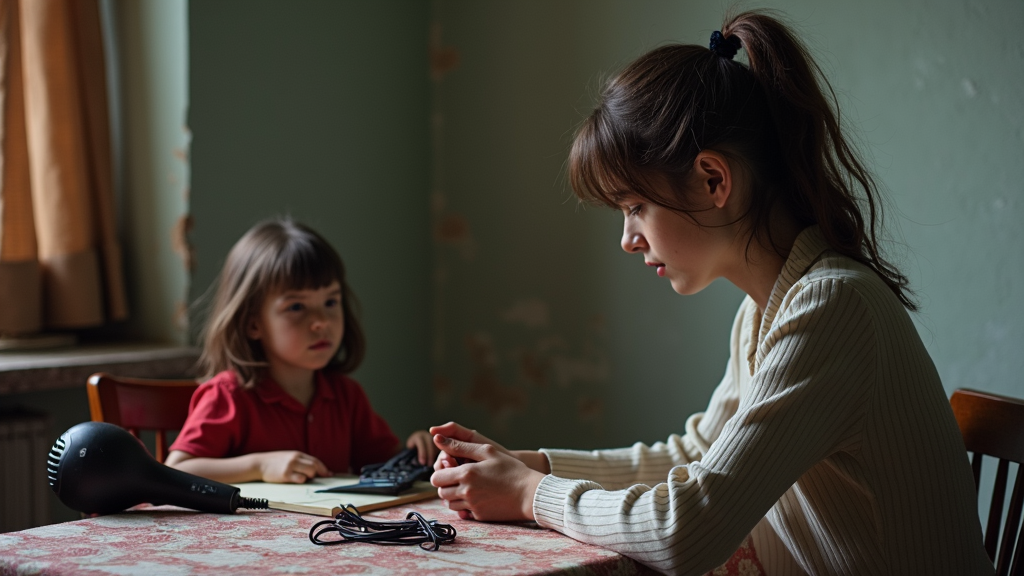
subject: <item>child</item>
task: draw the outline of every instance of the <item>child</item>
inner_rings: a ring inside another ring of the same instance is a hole
[[[361,364],[365,348],[363,333],[354,312],[354,297],[346,282],[343,264],[334,249],[315,231],[288,219],[262,221],[245,234],[230,251],[220,277],[211,318],[204,332],[204,347],[200,362],[209,379],[195,391],[186,423],[170,449],[166,465],[226,483],[254,481],[302,483],[314,477],[358,471],[363,465],[386,460],[399,451],[399,441],[387,424],[372,408],[360,384],[346,376]],[[417,448],[420,463],[428,463],[437,453],[426,431],[416,431],[404,445]]]
[[[578,131],[570,157],[571,182],[579,198],[599,201],[624,213],[623,250],[641,255],[680,294],[694,294],[722,276],[747,293],[733,324],[730,363],[706,410],[687,419],[684,434],[650,446],[588,452],[559,450],[513,452],[453,422],[430,429],[441,453],[432,478],[440,497],[463,517],[484,520],[532,520],[577,539],[610,548],[668,574],[705,574],[738,552],[754,553],[767,574],[992,574],[993,568],[983,549],[974,486],[963,443],[936,370],[906,310],[915,310],[905,277],[880,255],[876,231],[878,191],[871,177],[842,134],[831,91],[801,43],[785,25],[762,12],[746,12],[729,19],[706,46],[666,45],[639,58],[608,84],[597,107]],[[746,51],[749,66],[732,59],[740,46]]]

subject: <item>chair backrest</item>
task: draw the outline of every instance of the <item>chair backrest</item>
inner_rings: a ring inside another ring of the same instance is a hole
[[[985,546],[990,558],[996,560],[996,575],[1021,576],[1024,572],[1024,563],[1021,558],[1024,553],[1024,530],[1020,530],[1022,509],[1024,505],[1024,447],[1024,400],[960,388],[953,393],[950,402],[968,451],[973,452],[972,465],[976,487],[980,482],[982,454],[999,459],[990,510],[985,533]],[[1000,527],[1007,488],[1008,471],[1010,461],[1018,463],[1017,472],[1000,541]]]
[[[161,380],[118,377],[104,373],[98,373],[88,377],[87,388],[92,421],[110,423],[123,427],[137,437],[142,429],[156,432],[156,459],[162,463],[167,455],[166,431],[180,430],[186,419],[192,394],[199,385],[193,380]]]

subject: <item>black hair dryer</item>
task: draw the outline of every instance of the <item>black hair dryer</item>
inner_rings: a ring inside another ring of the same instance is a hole
[[[86,422],[69,428],[54,444],[47,459],[47,469],[50,486],[65,505],[77,511],[89,514],[108,514],[118,512],[142,503],[169,504],[206,512],[233,513],[239,508],[267,508],[267,500],[243,498],[237,487],[207,479],[165,466],[151,457],[141,441],[122,428],[108,423]]]

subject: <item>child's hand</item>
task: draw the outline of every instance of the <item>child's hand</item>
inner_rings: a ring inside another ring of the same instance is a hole
[[[320,460],[312,456],[299,451],[274,451],[260,454],[259,467],[261,477],[264,482],[284,483],[303,483],[317,476],[327,477],[333,475]]]
[[[438,449],[434,445],[432,437],[427,431],[420,430],[411,434],[406,443],[406,448],[416,448],[417,450],[419,463],[424,465],[429,463],[435,459],[438,453]]]

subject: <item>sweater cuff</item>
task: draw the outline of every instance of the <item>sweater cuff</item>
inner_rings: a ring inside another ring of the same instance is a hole
[[[565,479],[548,474],[542,479],[535,493],[533,504],[534,517],[538,525],[564,533],[564,513],[567,501],[577,499],[581,493],[591,489],[601,489],[600,485],[590,481]]]

